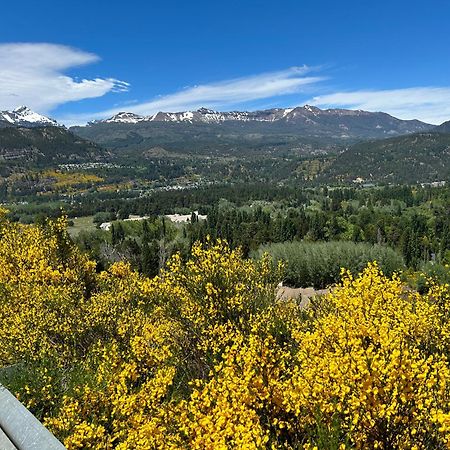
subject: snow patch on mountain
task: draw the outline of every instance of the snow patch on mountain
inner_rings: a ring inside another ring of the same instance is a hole
[[[145,119],[144,117],[130,112],[120,112],[108,119],[104,120],[97,121],[95,122],[116,123],[136,123],[141,121]]]
[[[14,126],[25,127],[57,126],[61,126],[55,120],[42,115],[37,113],[33,111],[29,108],[25,106],[22,106],[12,111],[0,111],[0,122],[2,121]]]

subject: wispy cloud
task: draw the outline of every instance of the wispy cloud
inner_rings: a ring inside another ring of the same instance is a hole
[[[420,87],[379,90],[344,91],[317,95],[324,87],[320,82],[328,79],[323,74],[323,67],[300,66],[273,72],[269,72],[189,87],[143,102],[138,100],[130,101],[106,110],[62,116],[59,120],[68,125],[85,123],[90,120],[108,117],[124,109],[142,115],[149,115],[159,111],[175,111],[192,110],[204,106],[221,110],[237,108],[264,100],[269,104],[279,104],[283,96],[292,94],[315,95],[307,103],[321,107],[337,107],[386,112],[403,119],[418,119],[431,123],[438,124],[450,119],[450,87]],[[0,109],[11,109],[24,104],[42,113],[47,114],[60,105],[85,99],[100,97],[110,92],[128,91],[129,83],[112,78],[77,79],[65,74],[69,69],[98,62],[98,55],[67,46],[45,43],[10,43],[0,45]]]
[[[313,97],[308,103],[321,107],[341,107],[353,109],[359,109],[371,111],[383,111],[402,119],[418,119],[428,123],[439,124],[450,119],[450,87],[415,87],[411,88],[384,90],[367,90],[344,92],[338,92],[330,94]]]
[[[97,55],[66,46],[44,43],[11,43],[9,44],[0,44],[0,109],[11,109],[24,104],[44,113],[64,103],[102,96],[111,91],[122,91],[128,88],[128,83],[111,78],[100,78],[76,80],[64,74],[67,69],[92,63],[100,60]]]
[[[203,106],[220,109],[227,108],[247,102],[270,98],[307,91],[315,84],[326,78],[322,76],[311,76],[310,74],[318,69],[306,66],[294,67],[279,71],[266,73],[185,88],[174,93],[158,97],[147,102],[130,105],[126,110],[143,115],[149,115],[161,111],[180,111],[197,109]],[[64,117],[62,121],[66,123],[84,122],[88,120],[108,117],[122,110],[121,108],[115,108],[95,113]]]

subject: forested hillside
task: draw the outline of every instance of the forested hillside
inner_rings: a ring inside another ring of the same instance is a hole
[[[10,127],[0,128],[0,162],[3,171],[8,167],[18,166],[23,168],[36,166],[43,167],[53,167],[58,164],[64,163],[87,162],[92,162],[104,160],[110,153],[98,145],[78,137],[64,128],[52,126],[30,128]]]
[[[100,123],[85,127],[71,127],[72,132],[82,137],[93,141],[109,149],[114,150],[117,155],[126,155],[138,158],[143,152],[156,148],[163,148],[170,154],[221,156],[242,156],[256,154],[268,154],[288,151],[294,154],[308,154],[321,150],[332,150],[336,145],[336,140],[331,136],[316,136],[312,134],[298,132],[295,127],[284,124],[261,122],[239,122],[235,121],[218,124],[194,123],[141,122],[135,124],[121,123]]]
[[[359,178],[366,182],[387,183],[399,184],[404,183],[431,182],[435,181],[448,180],[450,176],[450,134],[434,132],[416,134],[377,141],[363,142],[355,145],[340,153],[330,166],[318,178],[323,182],[349,182]]]

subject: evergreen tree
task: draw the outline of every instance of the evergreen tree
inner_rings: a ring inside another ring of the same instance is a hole
[[[159,270],[159,245],[156,240],[152,240],[149,242],[144,242],[142,246],[142,273],[150,277],[153,277],[157,275]]]

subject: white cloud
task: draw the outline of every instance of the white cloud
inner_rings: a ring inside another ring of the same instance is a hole
[[[168,111],[172,112],[197,109],[203,106],[220,109],[229,107],[247,102],[284,95],[292,94],[308,90],[311,86],[326,78],[317,76],[306,76],[311,72],[317,69],[305,66],[295,67],[280,71],[266,73],[185,88],[172,94],[161,96],[147,102],[130,105],[126,109],[137,114],[148,115],[161,111]],[[115,108],[91,114],[72,116],[61,119],[65,124],[81,123],[94,119],[109,117],[123,110],[123,108]]]
[[[428,123],[439,124],[450,119],[450,88],[446,87],[415,87],[411,88],[371,91],[367,90],[363,91],[341,92],[317,96],[307,102],[318,107],[341,107],[353,109],[359,109],[371,111],[383,111],[402,119],[418,119]]]
[[[122,91],[127,89],[129,84],[112,78],[100,78],[76,80],[64,74],[65,71],[71,68],[95,62],[99,60],[97,55],[66,46],[44,43],[12,43],[8,44],[0,44],[0,110],[16,108],[21,105],[26,105],[42,113],[46,113],[59,105],[67,102],[102,96],[111,91]]]
[[[112,78],[75,79],[65,74],[68,69],[96,62],[100,59],[97,55],[67,46],[44,43],[10,43],[0,45],[0,110],[13,109],[24,104],[42,113],[47,114],[58,106],[68,102],[100,97],[110,92],[120,92],[128,90],[129,83]],[[241,106],[246,103],[266,99],[270,101],[276,97],[303,92],[307,93],[316,88],[318,83],[327,77],[311,75],[319,69],[304,66],[232,79],[185,88],[170,94],[157,97],[147,102],[138,102],[98,112],[68,115],[59,119],[68,125],[84,123],[90,120],[108,117],[124,109],[143,115],[148,115],[160,111],[175,111],[192,110],[204,106],[222,110]],[[337,92],[313,97],[307,103],[321,107],[338,107],[386,112],[403,119],[419,119],[429,123],[438,124],[450,119],[450,87],[412,87],[414,88]]]

